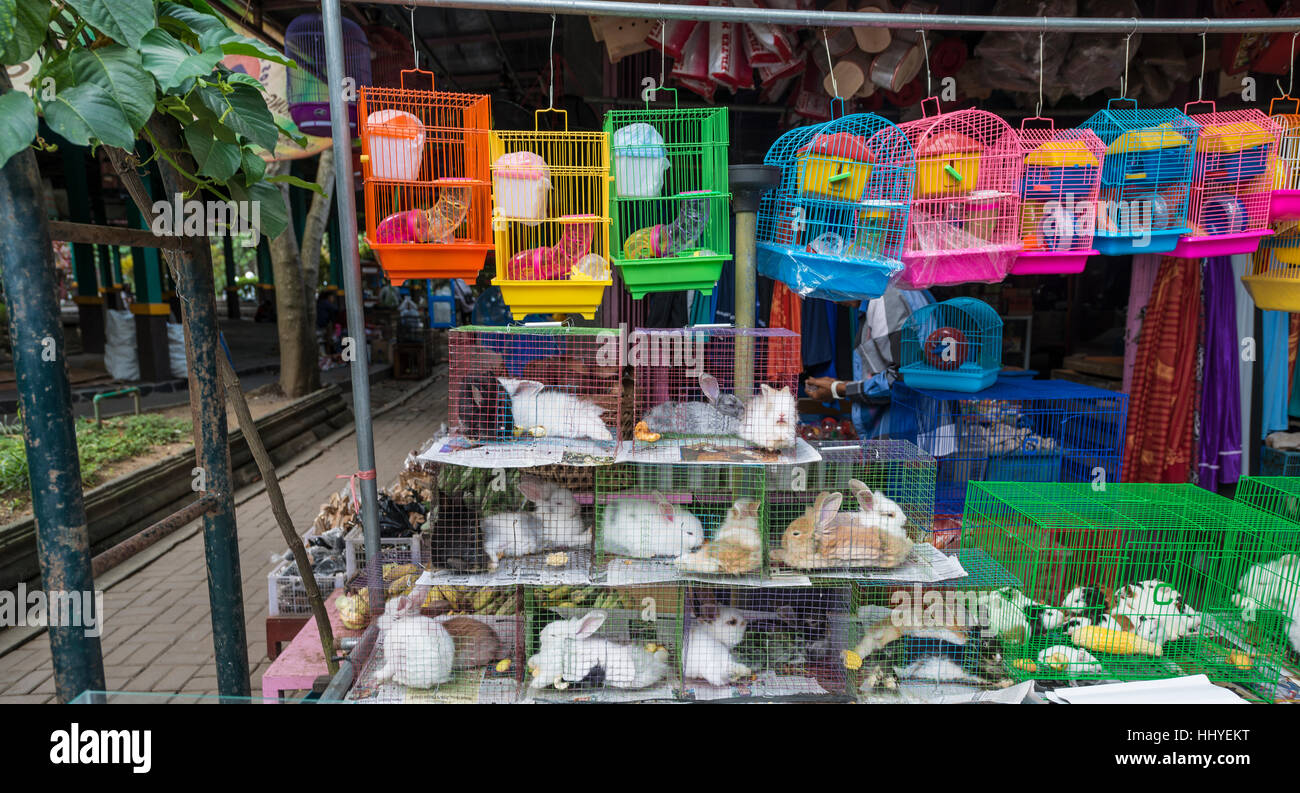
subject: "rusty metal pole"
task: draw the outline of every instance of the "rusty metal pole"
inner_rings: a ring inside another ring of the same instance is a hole
[[[86,690],[104,691],[105,678],[99,630],[87,631],[87,626],[103,627],[95,596],[81,479],[52,248],[35,154],[28,148],[13,156],[0,171],[0,223],[6,231],[0,235],[0,259],[20,402],[43,587],[47,594],[62,593],[58,603],[70,603],[74,594],[83,608],[80,623],[49,626],[57,698],[66,703]],[[12,90],[8,78],[0,73],[0,94]]]

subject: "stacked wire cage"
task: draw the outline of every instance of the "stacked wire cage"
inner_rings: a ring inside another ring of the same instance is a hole
[[[904,268],[898,284],[905,288],[916,289],[973,282],[997,283],[1003,280],[1023,248],[1021,233],[1021,185],[1025,161],[1018,134],[998,116],[978,109],[939,113],[938,99],[930,98],[921,104],[926,116],[899,126],[911,143],[916,155],[916,172],[911,211],[903,254]]]
[[[490,100],[486,95],[434,91],[434,74],[410,69],[401,73],[402,88],[359,87],[359,109],[367,240],[391,281],[398,285],[411,278],[475,278],[491,247],[491,200],[488,176],[488,131],[491,125]]]
[[[1269,118],[1279,128],[1278,146],[1271,176],[1272,194],[1269,206],[1269,224],[1276,224],[1280,222],[1300,220],[1300,99],[1286,95],[1270,100]]]
[[[897,569],[914,560],[913,547],[930,536],[933,524],[936,460],[908,441],[880,440],[863,442],[818,444],[821,461],[804,465],[771,466],[768,470],[766,500],[768,558],[773,574],[785,570],[821,577],[860,578],[876,571]]]
[[[1300,312],[1300,229],[1293,227],[1262,239],[1252,258],[1251,272],[1242,276],[1242,281],[1258,308],[1265,310]]]
[[[1056,129],[1052,119],[1036,118],[1023,121],[1019,133],[1025,159],[1022,189],[1021,223],[1024,248],[1010,270],[1012,275],[1077,273],[1083,270],[1089,257],[1097,253],[1092,244],[1096,220],[1096,210],[1105,146],[1092,130],[1083,128]]]
[[[305,14],[294,18],[285,29],[284,40],[285,55],[294,61],[299,68],[286,69],[287,97],[291,118],[304,134],[328,137],[332,136],[323,17],[319,14]],[[353,21],[344,18],[341,23],[344,76],[352,90],[371,83],[371,49],[365,32]],[[344,98],[347,103],[349,128],[354,134],[357,129],[357,105],[350,98],[349,86],[344,85]]]
[[[961,516],[969,482],[1090,482],[1100,484],[1121,481],[1128,401],[1125,394],[1067,381],[1041,380],[1003,375],[993,386],[977,394],[917,388],[899,382],[891,390],[891,437],[906,439],[937,459],[936,515]]]
[[[682,589],[673,583],[624,587],[584,586],[542,586],[525,588],[527,623],[526,647],[527,679],[522,701],[605,702],[668,701],[677,699],[680,683],[683,621],[681,603]]]
[[[1205,673],[1212,681],[1245,685],[1266,700],[1275,696],[1291,652],[1284,634],[1293,617],[1300,567],[1293,554],[1295,531],[1267,513],[1191,485],[1111,484],[1102,489],[1089,484],[984,483],[972,484],[963,516],[963,543],[984,549],[1023,584],[1014,594],[1028,618],[1023,641],[1002,643],[1013,675],[1048,680],[1142,680]]]
[[[779,453],[795,445],[798,420],[795,401],[801,369],[798,333],[782,328],[742,329],[723,327],[690,327],[682,329],[638,329],[628,335],[628,363],[633,367],[635,391],[633,414],[635,422],[631,443],[637,459],[679,459],[690,462],[726,461],[773,462]]]
[[[685,623],[682,660],[682,698],[694,701],[741,699],[788,701],[848,701],[852,699],[844,656],[847,640],[844,630],[852,605],[851,585],[846,582],[831,585],[750,587],[695,583],[687,584],[684,596]]]
[[[781,135],[768,151],[764,163],[782,168],[780,185],[763,196],[759,207],[757,234],[757,267],[760,274],[785,283],[800,296],[837,300],[868,300],[880,296],[903,268],[901,258],[915,175],[915,159],[911,143],[895,124],[873,114],[852,114],[821,124],[795,128]]]
[[[1111,99],[1104,110],[1098,111],[1080,126],[1091,130],[1106,144],[1093,245],[1102,255],[1117,256],[1138,253],[1168,253],[1177,246],[1179,238],[1191,231],[1188,220],[1195,148],[1199,126],[1183,113],[1175,109],[1137,109],[1130,99]]]
[[[645,109],[608,111],[603,127],[611,145],[611,258],[632,298],[639,299],[648,293],[694,289],[710,295],[730,254],[730,228],[728,168],[728,112],[726,108],[651,108],[648,101]]]
[[[765,479],[763,466],[621,463],[596,469],[595,488],[593,575],[611,585],[648,580],[676,580],[686,577],[762,579],[766,571],[767,545],[764,540],[765,510]]]
[[[1209,112],[1192,114],[1188,117],[1200,127],[1197,136],[1195,165],[1188,216],[1189,233],[1180,239],[1172,255],[1192,258],[1250,253],[1256,250],[1262,238],[1274,233],[1269,227],[1269,208],[1273,190],[1273,161],[1278,148],[1279,128],[1271,119],[1256,109],[1217,111],[1212,101],[1188,104],[1188,112],[1196,105],[1208,106]]]
[[[515,320],[534,314],[575,314],[593,320],[606,289],[612,282],[609,245],[609,135],[605,132],[569,131],[566,111],[546,110],[536,112],[534,130],[493,130],[490,137],[494,236],[497,273],[491,282],[498,287]],[[550,114],[558,129],[542,129],[543,114]]]
[[[449,330],[449,439],[443,449],[435,450],[443,461],[482,466],[527,466],[548,463],[589,464],[611,461],[619,447],[623,386],[619,330],[542,325],[497,327],[463,326]]]
[[[959,297],[924,306],[909,315],[901,330],[901,355],[899,372],[904,382],[912,387],[968,392],[978,392],[994,384],[1001,369],[1002,339],[1002,320],[990,305],[975,298]]]

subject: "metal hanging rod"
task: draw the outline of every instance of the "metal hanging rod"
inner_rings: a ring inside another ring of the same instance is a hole
[[[637,2],[611,2],[607,0],[366,0],[372,4],[567,15],[730,22],[758,22],[796,27],[879,27],[897,29],[1103,33],[1126,35],[1130,33],[1300,32],[1300,18],[1194,19],[1089,18],[835,12]]]

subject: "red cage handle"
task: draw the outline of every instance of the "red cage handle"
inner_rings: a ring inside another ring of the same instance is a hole
[[[1276,97],[1270,100],[1269,115],[1300,115],[1300,99],[1294,98],[1287,95],[1280,97]],[[1280,102],[1288,102],[1293,103],[1292,113],[1279,113],[1275,112],[1275,106]]]
[[[936,116],[941,114],[940,101],[937,96],[931,96],[922,100],[921,105],[922,112],[924,117]],[[933,112],[930,111],[932,102]]]
[[[1210,108],[1209,112],[1212,113],[1216,112],[1216,104],[1214,100],[1198,100],[1187,103],[1184,107],[1184,114],[1191,115],[1191,110],[1194,106],[1201,105],[1208,105]]]
[[[552,108],[539,109],[535,111],[535,131],[540,131],[540,122],[541,114],[546,113],[552,113],[559,114],[563,119],[563,131],[568,132],[568,126],[567,111],[562,109]]]
[[[1020,127],[1022,131],[1030,129],[1046,129],[1054,131],[1054,120],[1050,118],[1038,116],[1028,117],[1022,119]],[[1040,123],[1032,124],[1029,122],[1042,122]]]
[[[420,69],[407,69],[401,71],[401,88],[404,90],[408,89],[407,80],[407,74],[427,75],[429,86],[428,90],[432,91],[436,90],[435,81],[435,76],[433,72]],[[416,89],[413,86],[408,87],[415,90],[426,90],[422,88]]]

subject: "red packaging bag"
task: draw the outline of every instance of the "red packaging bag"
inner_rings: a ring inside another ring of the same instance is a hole
[[[701,23],[691,20],[671,20],[657,23],[645,40],[651,47],[664,53],[675,60],[680,59],[684,48],[695,29]],[[690,5],[703,5],[705,0],[696,0]]]
[[[697,24],[682,49],[680,57],[675,57],[671,77],[683,82],[690,81],[700,82],[709,80],[709,25]]]
[[[709,26],[709,59],[708,76],[719,86],[734,91],[753,87],[753,71],[745,56],[738,32],[740,26],[735,23],[716,23]]]

